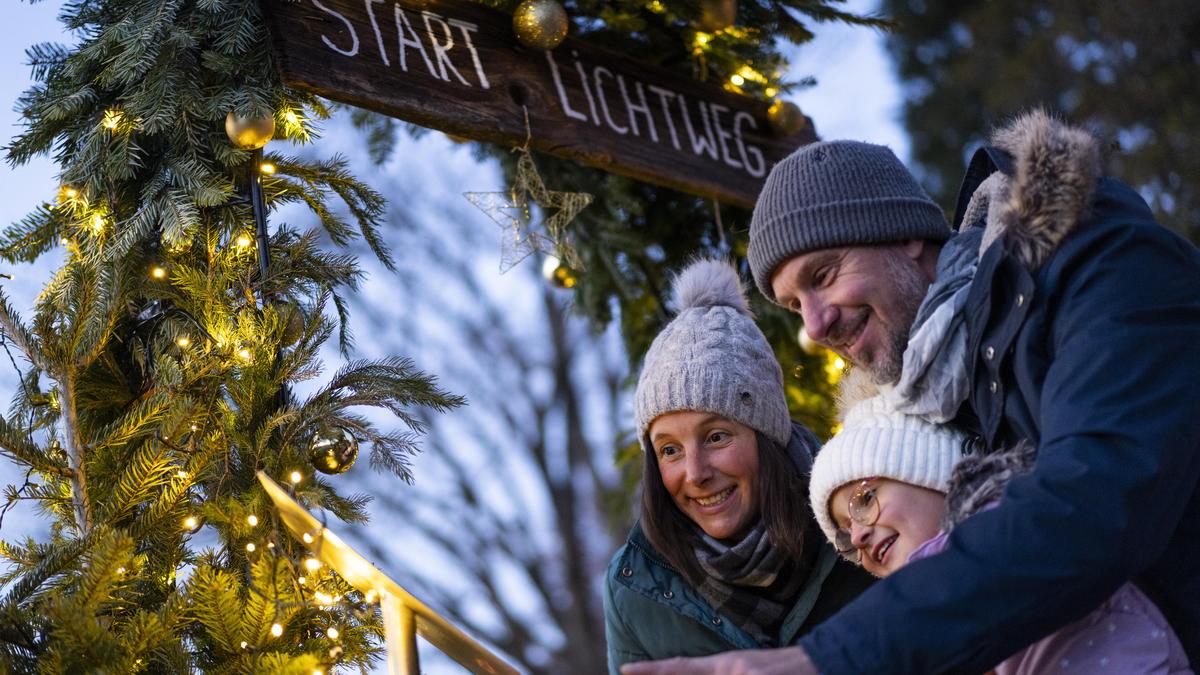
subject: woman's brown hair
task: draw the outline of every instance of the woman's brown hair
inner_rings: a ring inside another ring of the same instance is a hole
[[[796,465],[785,448],[756,430],[755,435],[758,448],[758,512],[773,545],[785,552],[789,558],[800,564],[805,560],[805,535],[811,520],[807,477]],[[647,442],[643,475],[641,521],[643,530],[653,547],[694,587],[700,585],[704,575],[695,557],[694,547],[699,534],[699,527],[680,511],[664,486],[657,459],[651,445]]]

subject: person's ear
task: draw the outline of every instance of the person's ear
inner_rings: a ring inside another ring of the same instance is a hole
[[[922,239],[910,239],[904,241],[901,245],[901,250],[905,256],[915,261],[919,260],[922,256],[926,245],[926,241]]]

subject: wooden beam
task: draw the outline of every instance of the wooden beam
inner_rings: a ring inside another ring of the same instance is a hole
[[[798,146],[816,140],[811,121],[797,134],[786,138],[773,132],[767,120],[767,103],[636,62],[571,37],[549,53],[526,49],[515,40],[509,15],[468,0],[266,0],[278,67],[284,82],[324,96],[458,136],[515,146],[526,143],[525,108],[528,112],[532,148],[616,173],[750,208],[770,167]]]

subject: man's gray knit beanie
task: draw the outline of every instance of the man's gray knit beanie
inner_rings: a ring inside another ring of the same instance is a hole
[[[635,396],[635,421],[643,450],[649,452],[647,432],[651,423],[661,415],[679,411],[695,411],[716,413],[762,433],[786,448],[792,431],[784,393],[781,368],[765,337],[754,322],[740,278],[731,264],[716,260],[696,260],[675,277],[673,293],[678,314],[656,337],[645,357]]]
[[[769,300],[777,301],[770,286],[771,277],[779,265],[800,253],[833,247],[890,243],[913,239],[946,241],[952,233],[943,213],[888,147],[855,141],[830,141],[810,144],[795,151],[772,169],[758,198],[751,220],[748,258],[757,287]]]

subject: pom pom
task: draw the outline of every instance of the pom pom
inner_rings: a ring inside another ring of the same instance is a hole
[[[681,313],[688,309],[721,306],[730,307],[747,316],[752,317],[742,282],[735,268],[729,262],[713,259],[698,259],[689,264],[675,277],[673,291],[674,301],[677,311]]]

